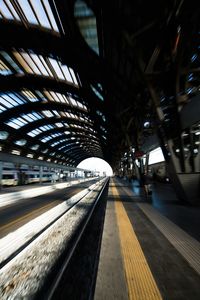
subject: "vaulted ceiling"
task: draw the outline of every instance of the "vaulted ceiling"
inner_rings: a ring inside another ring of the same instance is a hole
[[[148,136],[152,135],[157,129],[159,120],[157,108],[161,108],[166,120],[165,126],[169,134],[176,126],[173,115],[178,111],[177,94],[181,103],[187,102],[193,93],[197,92],[199,85],[198,79],[193,74],[198,74],[199,28],[199,8],[194,6],[193,1],[172,1],[112,0],[108,1],[56,0],[0,0],[0,143],[1,151],[44,160],[75,166],[84,159],[93,156],[104,158],[114,167],[126,150],[132,147],[140,149]]]

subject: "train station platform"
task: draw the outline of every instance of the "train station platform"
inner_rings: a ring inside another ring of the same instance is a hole
[[[200,211],[198,207],[191,207],[179,203],[170,189],[170,185],[162,186],[161,184],[153,186],[153,190],[152,197],[145,199],[136,183],[131,184],[113,177],[110,181],[108,198],[100,254],[94,298],[95,300],[120,299],[146,299],[193,300],[200,299],[200,244],[198,240],[199,219]]]
[[[95,178],[74,178],[66,181],[60,182],[56,182],[50,183],[52,182],[37,183],[26,185],[14,186],[6,187],[0,190],[0,207],[3,207],[14,203],[19,200],[32,198],[40,196],[57,190],[61,190],[65,188],[90,181],[97,178],[93,177]]]

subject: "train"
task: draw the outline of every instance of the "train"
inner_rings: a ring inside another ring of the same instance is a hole
[[[49,182],[53,181],[54,182],[58,181],[61,177],[63,181],[66,180],[69,175],[67,172],[63,173],[59,175],[56,171],[49,168],[43,168],[43,171],[41,175],[40,175],[40,172],[39,167],[30,167],[27,165],[22,165],[17,168],[11,163],[3,163],[2,175],[1,184],[3,186],[13,186],[27,184],[39,183],[40,181],[40,176],[41,176],[41,182]]]

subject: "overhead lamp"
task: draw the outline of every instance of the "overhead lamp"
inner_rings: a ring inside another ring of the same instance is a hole
[[[8,138],[9,134],[7,131],[0,131],[0,140],[6,140]]]
[[[151,122],[147,121],[145,122],[144,123],[144,128],[149,128],[150,124],[150,123]]]

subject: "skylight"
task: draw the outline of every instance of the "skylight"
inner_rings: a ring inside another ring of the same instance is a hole
[[[11,20],[15,20],[23,22],[23,23],[37,25],[57,32],[59,31],[53,14],[48,0],[15,0],[15,2],[14,3],[9,0],[1,0],[0,3],[1,11],[0,9],[0,14],[3,18]]]
[[[42,116],[40,114],[36,113],[30,113],[28,114],[22,114],[21,117],[16,118],[12,118],[12,119],[6,122],[5,123],[11,127],[17,129],[21,128],[23,126],[29,123],[42,118]]]
[[[8,75],[12,74],[12,71],[6,66],[8,65],[4,65],[6,64],[0,59],[0,75]]]
[[[23,51],[13,51],[13,54],[17,61],[21,66],[25,72],[38,75],[54,77],[54,78],[70,82],[77,86],[78,86],[78,82],[76,78],[76,76],[72,68],[68,68],[67,66],[62,64],[58,59],[52,58],[44,58],[43,56],[32,53],[30,53]]]
[[[74,14],[77,20],[77,21],[80,31],[86,42],[90,47],[94,51],[98,54],[99,54],[99,50],[97,34],[96,18],[93,12],[87,5],[84,1],[80,0],[77,0],[75,3]]]
[[[28,136],[34,137],[39,134],[43,132],[39,129],[35,129],[30,132],[26,134],[30,135]]]
[[[12,108],[19,105],[26,103],[26,100],[22,98],[19,94],[15,93],[8,93],[4,94],[0,94],[0,101],[1,105],[5,107],[6,108],[2,110],[4,110],[10,108]]]
[[[23,119],[20,117],[16,118],[13,118],[7,122],[6,123],[7,125],[13,128],[18,129],[27,124],[28,122]]]
[[[0,54],[8,63],[17,73],[23,73],[23,72],[19,67],[14,61],[9,54],[8,54],[4,51],[0,51]]]
[[[25,89],[21,91],[21,94],[26,97],[29,101],[33,102],[37,102],[40,100],[36,97],[37,96],[33,94],[30,90]]]
[[[49,118],[54,116],[54,114],[50,111],[42,111],[42,112],[45,116]]]
[[[91,84],[92,85],[90,85],[92,89],[95,94],[100,100],[104,101],[104,99],[100,92]]]

